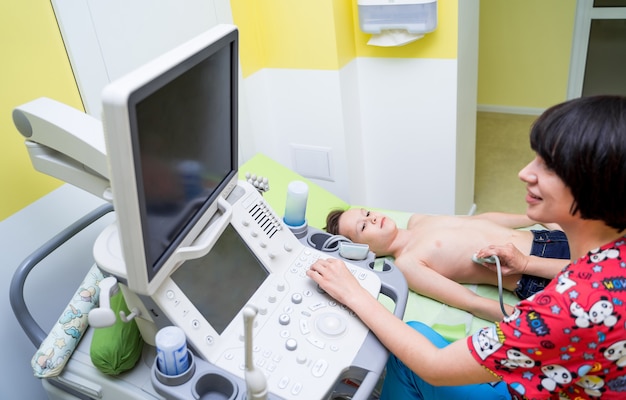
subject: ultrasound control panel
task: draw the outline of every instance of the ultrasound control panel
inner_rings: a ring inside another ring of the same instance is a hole
[[[189,289],[181,287],[175,272],[152,297],[171,323],[183,328],[192,347],[202,358],[239,377],[244,378],[244,327],[241,309],[245,305],[252,305],[258,310],[253,329],[254,350],[253,354],[255,365],[265,373],[269,392],[279,397],[299,399],[323,398],[338,378],[352,363],[367,338],[369,330],[352,311],[323,292],[306,274],[307,269],[319,258],[330,257],[328,254],[307,246],[297,239],[252,186],[241,181],[228,199],[232,209],[232,217],[225,231],[233,229],[245,245],[227,254],[250,252],[254,257],[237,265],[259,263],[251,269],[265,269],[264,279],[223,327],[212,321],[216,308],[223,308],[236,301],[238,284],[251,279],[256,272],[243,272],[228,282],[221,278],[218,289],[216,285],[202,286],[203,274],[210,275],[212,269],[228,268],[222,262],[208,263],[195,272],[194,284],[201,283],[194,289],[205,292],[218,291],[222,294],[216,298],[208,311],[202,311],[199,306],[207,301],[193,301]],[[374,271],[347,264],[348,268],[366,290],[375,297],[381,292],[381,280]]]
[[[321,256],[315,251],[303,248],[295,258],[285,275],[284,286],[282,281],[277,282],[253,304],[259,307],[258,324],[255,328],[254,341],[255,345],[254,358],[256,366],[264,371],[268,377],[268,383],[271,392],[286,398],[321,398],[338,376],[353,361],[367,334],[367,329],[349,309],[333,300],[319,291],[304,274],[309,265]],[[240,336],[221,352],[215,363],[219,366],[235,373],[243,370],[243,337]],[[374,296],[381,284],[376,276],[354,271]]]

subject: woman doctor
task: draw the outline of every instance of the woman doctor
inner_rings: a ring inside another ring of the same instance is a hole
[[[527,215],[535,221],[559,223],[567,235],[571,252],[571,261],[544,290],[517,304],[511,316],[464,339],[449,343],[428,327],[418,322],[403,323],[363,289],[340,260],[319,260],[306,273],[329,294],[355,312],[391,352],[381,399],[538,399],[543,398],[564,399],[624,398],[626,391],[626,216],[626,98],[618,96],[597,96],[570,100],[547,109],[531,128],[530,143],[537,156],[518,174],[527,187]],[[482,249],[477,256],[497,255],[497,249]]]

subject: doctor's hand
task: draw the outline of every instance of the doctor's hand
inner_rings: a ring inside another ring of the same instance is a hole
[[[364,293],[369,294],[361,286],[342,260],[330,258],[325,260],[321,259],[315,262],[306,272],[307,276],[317,283],[324,291],[341,303],[350,308],[350,302],[358,301],[358,297]]]
[[[501,271],[504,276],[516,274],[525,274],[528,264],[528,256],[525,255],[511,243],[508,243],[504,245],[491,245],[479,250],[476,254],[477,257],[482,258],[494,255],[498,256],[501,266]],[[483,266],[495,272],[497,267],[495,263],[482,263]]]

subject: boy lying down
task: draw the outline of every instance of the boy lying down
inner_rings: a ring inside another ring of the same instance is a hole
[[[529,273],[522,275],[509,275],[502,278],[504,288],[514,292],[521,300],[541,290],[569,262],[569,247],[565,235],[556,224],[543,225],[552,230],[519,230],[514,228],[528,227],[537,223],[524,215],[500,213],[487,213],[471,216],[411,215],[406,229],[398,228],[393,220],[380,213],[358,208],[346,210],[334,210],[328,214],[325,228],[329,233],[342,235],[356,243],[367,244],[377,256],[393,256],[395,265],[402,271],[411,289],[420,294],[449,305],[469,312],[481,318],[493,321],[502,319],[502,312],[497,301],[479,296],[461,284],[484,284],[497,285],[497,275],[492,265],[481,266],[472,261],[473,254],[484,257],[497,253],[489,249],[497,248],[504,275],[509,265],[523,266],[521,270]],[[506,313],[511,313],[513,308],[507,305]]]

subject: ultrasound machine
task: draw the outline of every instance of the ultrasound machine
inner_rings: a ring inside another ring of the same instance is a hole
[[[103,92],[102,139],[86,139],[91,145],[78,144],[69,148],[70,158],[79,160],[79,168],[69,162],[60,169],[76,168],[97,182],[86,189],[113,203],[116,221],[104,229],[95,241],[93,251],[96,265],[119,284],[131,314],[116,316],[104,307],[90,315],[92,326],[106,325],[108,319],[135,320],[147,345],[149,356],[123,377],[110,377],[96,371],[86,358],[89,335],[84,338],[51,391],[58,397],[66,384],[69,398],[262,399],[370,399],[383,376],[388,352],[351,310],[336,302],[305,275],[307,268],[319,258],[342,257],[335,246],[318,246],[320,240],[327,243],[331,235],[308,226],[291,227],[267,203],[258,187],[238,178],[238,31],[233,25],[219,25],[108,85]],[[394,300],[394,314],[402,318],[408,291],[403,276],[389,260],[380,271],[373,268],[375,255],[370,252],[359,260],[346,260],[350,271],[373,297],[384,295]],[[183,329],[191,361],[190,369],[176,376],[163,375],[154,358],[155,334],[168,325]],[[29,107],[17,108],[17,128],[37,145],[38,134],[32,132],[33,126],[42,123]],[[107,306],[110,290],[100,288],[100,306]],[[54,140],[45,139],[43,147],[54,147]]]

